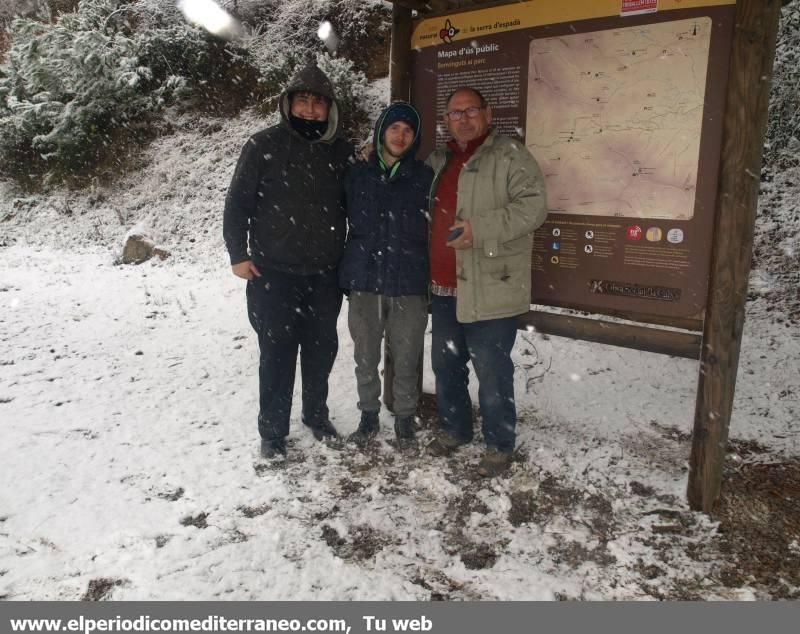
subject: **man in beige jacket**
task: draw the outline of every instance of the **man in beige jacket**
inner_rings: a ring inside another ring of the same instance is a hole
[[[532,232],[543,223],[547,213],[544,178],[535,160],[521,142],[501,135],[491,128],[492,110],[479,91],[467,87],[456,90],[448,99],[444,119],[452,138],[445,148],[434,151],[427,161],[436,174],[432,190],[430,254],[432,302],[432,363],[435,375],[440,432],[427,448],[432,455],[446,456],[473,439],[472,405],[467,386],[469,370],[466,363],[471,360],[479,382],[479,401],[483,424],[482,429],[487,448],[477,469],[481,476],[495,476],[510,467],[515,441],[516,412],[513,381],[514,369],[510,354],[517,334],[516,317],[530,310]]]

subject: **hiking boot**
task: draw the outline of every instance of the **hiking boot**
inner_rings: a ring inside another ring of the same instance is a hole
[[[482,477],[493,477],[501,474],[508,470],[512,462],[512,454],[503,452],[496,449],[487,449],[482,456],[477,469],[478,474]]]
[[[287,453],[285,438],[279,438],[270,440],[264,439],[261,440],[261,445],[260,452],[262,457],[269,460],[285,457]]]
[[[438,457],[443,457],[451,455],[454,452],[461,446],[468,443],[462,442],[446,433],[440,431],[435,436],[431,442],[427,445],[426,450],[428,454]]]
[[[339,439],[339,435],[337,431],[330,421],[326,419],[315,424],[307,426],[310,428],[315,439],[319,441],[334,441]]]
[[[403,416],[405,417],[396,416],[394,426],[397,444],[398,449],[403,450],[414,448],[417,444],[415,434],[415,423],[414,416]]]
[[[361,448],[365,447],[374,439],[378,432],[379,428],[379,414],[377,411],[373,412],[362,411],[360,421],[357,430],[347,438],[347,442],[352,443]]]

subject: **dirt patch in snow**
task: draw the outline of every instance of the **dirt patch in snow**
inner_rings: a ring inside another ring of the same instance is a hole
[[[534,491],[515,491],[510,496],[511,507],[508,513],[508,519],[512,526],[517,527],[535,521],[537,510],[536,497]]]
[[[721,497],[713,515],[720,522],[719,529],[721,536],[720,550],[729,560],[720,573],[720,582],[729,587],[738,587],[747,584],[761,588],[774,599],[800,599],[800,459],[779,462],[739,462],[731,460],[727,462]]]
[[[498,557],[493,547],[486,543],[479,543],[477,544],[466,544],[460,554],[460,558],[467,569],[476,570],[491,568],[495,563]]]
[[[157,496],[168,501],[176,501],[180,499],[184,495],[185,491],[183,487],[179,487],[173,491],[158,493]]]
[[[688,511],[662,508],[645,513],[651,519],[650,536],[643,542],[654,550],[658,563],[639,561],[635,568],[641,577],[640,586],[645,593],[660,600],[702,600],[708,598],[708,583],[735,591],[742,588],[751,588],[759,599],[800,599],[800,458],[780,458],[755,442],[732,441],[724,471],[721,496],[710,519],[719,522],[716,534],[697,542],[700,515]],[[670,576],[676,553],[676,546],[691,560],[700,565],[716,559],[721,562],[709,579]]]
[[[484,502],[472,491],[466,491],[464,494],[454,499],[450,504],[448,510],[448,514],[452,514],[455,519],[455,523],[462,526],[472,513],[477,513],[483,515],[488,514],[490,510]]]
[[[271,507],[266,504],[256,506],[241,505],[239,509],[243,515],[247,518],[251,519],[262,515],[269,511]]]
[[[468,584],[462,583],[450,577],[441,571],[432,569],[419,569],[410,580],[412,583],[430,591],[430,601],[444,601],[464,599],[475,599],[480,598],[480,595],[471,590]]]
[[[378,530],[366,525],[352,526],[345,537],[340,536],[336,529],[328,525],[322,525],[322,536],[324,540],[337,556],[343,559],[360,561],[371,559],[390,542],[388,538]]]
[[[180,520],[180,524],[184,526],[193,526],[197,528],[204,529],[208,527],[207,521],[208,513],[202,512],[194,516],[186,516]]]
[[[103,578],[97,578],[89,581],[86,593],[81,598],[82,601],[102,601],[110,599],[114,588],[125,585],[126,581],[121,579]]]
[[[365,486],[363,483],[349,478],[341,478],[339,481],[339,485],[341,492],[341,496],[344,498],[359,494],[364,490]]]
[[[567,540],[559,535],[554,535],[556,544],[548,548],[548,552],[556,564],[565,564],[574,569],[588,562],[592,562],[604,566],[610,565],[616,563],[616,559],[613,555],[609,554],[604,543],[599,544],[592,548],[586,546],[588,545],[572,540]]]

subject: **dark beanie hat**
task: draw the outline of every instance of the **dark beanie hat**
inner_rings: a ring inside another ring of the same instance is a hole
[[[419,131],[420,119],[419,115],[415,109],[410,104],[403,102],[397,102],[389,106],[381,123],[382,132],[394,123],[401,121],[407,123],[412,129],[416,135]]]

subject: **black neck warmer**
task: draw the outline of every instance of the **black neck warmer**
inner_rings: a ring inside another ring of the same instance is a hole
[[[327,120],[323,121],[308,120],[294,116],[290,114],[289,119],[290,124],[294,130],[304,138],[311,141],[319,140],[327,130],[328,124]]]

